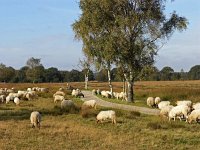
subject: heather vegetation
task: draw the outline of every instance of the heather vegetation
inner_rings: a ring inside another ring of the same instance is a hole
[[[73,100],[79,110],[75,111],[66,111],[60,109],[60,103],[53,103],[53,94],[61,87],[66,87],[67,83],[50,83],[34,84],[30,83],[18,84],[9,83],[9,84],[1,83],[0,87],[7,88],[15,87],[17,89],[26,89],[35,86],[49,88],[49,93],[38,93],[38,99],[29,101],[22,101],[19,106],[15,106],[15,104],[11,102],[8,104],[0,104],[0,133],[1,141],[0,145],[1,149],[38,149],[195,149],[200,146],[199,143],[200,133],[197,131],[200,130],[199,123],[188,124],[184,122],[176,121],[167,122],[168,120],[155,116],[146,115],[136,112],[132,112],[119,110],[115,110],[117,117],[117,124],[113,125],[110,120],[104,123],[97,124],[95,118],[99,111],[111,109],[108,108],[97,106],[97,109],[85,109],[81,110],[82,101],[78,98],[71,97],[70,91],[65,89],[66,97],[64,98]],[[150,82],[136,82],[135,85],[136,99],[135,104],[139,101],[144,103],[147,96],[159,96],[173,102],[180,98],[188,98],[195,101],[198,101],[200,96],[198,91],[200,88],[200,81],[164,81],[154,82]],[[29,117],[31,112],[37,110],[42,114],[41,130],[37,128],[33,129],[31,126]],[[109,89],[106,83],[89,82],[89,89],[97,88],[104,89]],[[121,91],[123,83],[119,82],[113,82],[114,91]],[[84,87],[84,82],[75,82],[70,84],[72,87],[83,89]]]

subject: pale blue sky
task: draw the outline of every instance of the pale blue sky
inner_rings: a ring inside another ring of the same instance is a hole
[[[79,42],[74,40],[74,34],[72,30],[71,25],[79,16],[81,12],[78,6],[78,0],[0,0],[0,63],[3,63],[8,66],[11,66],[18,69],[24,66],[29,57],[41,58],[41,62],[46,68],[51,67],[56,67],[61,70],[70,70],[75,66],[77,66],[79,59],[83,56],[81,51],[82,47],[81,42]],[[160,69],[166,66],[171,66],[176,71],[180,71],[182,67],[186,72],[193,66],[200,63],[200,8],[200,0],[175,0],[175,2],[168,4],[166,8],[168,13],[175,10],[182,16],[184,16],[188,19],[190,23],[187,30],[181,33],[176,32],[164,47],[160,50],[156,59],[156,66]]]

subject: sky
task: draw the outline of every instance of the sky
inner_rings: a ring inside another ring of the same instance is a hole
[[[79,0],[0,0],[0,62],[7,66],[11,66],[17,70],[26,65],[27,60],[32,57],[41,59],[41,62],[45,68],[54,67],[58,68],[60,70],[65,70],[78,69],[77,64],[78,66],[79,60],[83,57],[82,48],[82,42],[74,39],[74,34],[71,25],[81,16],[81,11],[78,4]],[[200,64],[200,0],[176,0],[173,2],[168,2],[166,6],[166,11],[168,14],[175,10],[179,15],[187,18],[189,22],[188,29],[182,32],[175,32],[166,44],[160,49],[156,58],[155,66],[160,70],[167,65],[171,67],[176,71],[183,69],[188,72],[190,68],[195,65]]]

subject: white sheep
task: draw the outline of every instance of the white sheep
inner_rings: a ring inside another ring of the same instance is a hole
[[[188,117],[187,120],[188,123],[192,123],[192,121],[193,121],[197,122],[200,118],[200,109],[196,109],[195,111],[194,109]]]
[[[197,110],[195,109],[200,109],[200,103],[199,102],[192,105],[192,109]]]
[[[57,91],[53,96],[54,98],[56,94],[57,95],[65,96],[65,93],[62,91]]]
[[[31,113],[30,118],[32,126],[32,128],[37,127],[40,129],[41,115],[38,111],[35,111]]]
[[[24,99],[26,97],[27,91],[23,91],[19,90],[18,92],[18,96],[19,98],[23,98]]]
[[[160,101],[162,102],[158,103],[158,108],[161,109],[165,107],[166,106],[170,105],[170,101]]]
[[[14,101],[14,98],[16,98],[10,95],[9,94],[6,98],[6,103],[7,105],[10,101]]]
[[[110,95],[108,91],[101,91],[101,93],[102,97],[111,98],[111,93]]]
[[[176,102],[177,106],[183,105],[187,105],[188,107],[192,107],[192,101],[188,100],[181,100],[183,101],[178,101]]]
[[[6,101],[6,96],[4,95],[0,95],[0,102],[4,103],[5,99]]]
[[[28,93],[30,91],[32,91],[32,88],[27,88]]]
[[[188,106],[184,105],[179,105],[181,106],[177,106],[173,107],[169,113],[168,118],[169,116],[169,121],[173,118],[175,122],[175,118],[178,117],[180,120],[181,122],[181,118],[182,116],[186,118],[188,117],[188,113],[190,112],[190,108]]]
[[[147,105],[150,107],[154,107],[155,105],[154,98],[152,97],[148,97],[146,103],[147,101]]]
[[[96,119],[97,124],[100,120],[101,124],[103,120],[110,119],[112,120],[112,123],[116,124],[116,115],[115,111],[111,110],[106,110],[108,111],[103,111],[99,112],[99,113],[96,118]]]
[[[169,113],[174,106],[170,105],[163,107],[160,111],[160,116],[163,117],[168,117]]]
[[[97,91],[97,95],[100,95],[101,94],[101,90],[99,89],[97,89],[96,93]]]
[[[122,92],[121,92],[117,95],[117,99],[127,100],[127,98],[126,93]]]
[[[57,103],[59,101],[63,101],[64,100],[64,96],[59,95],[55,95],[54,99],[54,103]]]
[[[96,109],[97,104],[96,101],[97,100],[87,100],[89,101],[85,101],[82,105],[82,106],[86,106],[91,107]]]
[[[84,94],[80,91],[82,90],[76,89],[77,90],[73,89],[72,92],[72,96],[78,97],[82,97],[80,96],[84,97]]]
[[[17,105],[19,105],[20,101],[18,97],[15,97],[14,99],[14,103]]]
[[[157,108],[158,106],[158,105],[161,101],[160,97],[156,97],[154,101],[156,106]]]
[[[73,101],[71,100],[63,100],[61,103],[61,109],[64,109],[69,108],[67,109],[75,108],[75,105]]]

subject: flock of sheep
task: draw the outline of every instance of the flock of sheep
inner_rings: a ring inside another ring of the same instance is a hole
[[[53,95],[54,99],[54,102],[61,101],[61,109],[66,109],[66,108],[68,109],[75,108],[75,105],[73,101],[71,100],[65,100],[64,95],[65,97],[65,93],[62,90],[64,89],[60,88],[59,91],[58,91]],[[115,111],[111,110],[106,110],[108,111],[100,111],[98,115],[96,117],[96,121],[97,123],[100,122],[102,123],[104,120],[111,119],[112,121],[112,123],[116,124],[116,115]],[[83,105],[82,103],[82,108],[89,107],[96,109],[97,104],[96,100],[86,100],[88,101],[84,101]],[[84,95],[81,91],[80,89],[73,89],[71,95],[75,97],[84,97]],[[59,101],[58,99],[59,97]]]
[[[12,101],[17,105],[20,105],[20,102],[23,100],[30,100],[37,99],[38,97],[37,92],[45,92],[45,93],[49,92],[49,89],[48,88],[44,88],[34,87],[32,88],[27,88],[27,90],[17,90],[13,88],[11,89],[4,88],[0,88],[0,103],[4,103],[8,104],[11,100]],[[60,108],[63,109],[67,109],[65,108],[71,109],[76,108],[76,104],[71,100],[67,100],[65,99],[65,95],[66,95],[63,88],[61,88],[53,94],[54,103],[61,102],[60,104]],[[96,122],[103,122],[103,120],[110,119],[111,119],[114,124],[116,123],[116,116],[115,111],[111,110],[107,110],[109,111],[100,111],[98,115],[96,117]],[[30,120],[33,128],[37,126],[40,130],[41,114],[37,111],[33,111],[30,116]],[[95,100],[87,100],[89,101],[85,101],[82,105],[82,108],[89,107],[96,109],[97,104]],[[84,97],[84,94],[78,89],[73,89],[71,95],[75,97]]]
[[[200,118],[200,102],[195,104],[191,102],[193,101],[188,100],[178,101],[176,103],[177,106],[170,105],[170,101],[163,101],[158,97],[154,98],[152,97],[148,97],[147,100],[147,105],[151,107],[156,107],[160,109],[160,116],[163,116],[168,118],[169,120],[179,118],[180,120],[185,119],[187,123],[192,123],[192,121],[196,121],[197,123]],[[48,92],[49,90],[48,88],[44,88],[35,87],[31,88],[27,88],[27,90],[18,90],[18,91],[13,88],[11,89],[4,88],[0,88],[0,102],[8,104],[11,100],[12,101],[17,105],[19,105],[21,100],[32,100],[38,98],[37,91],[42,92]],[[73,100],[67,100],[65,99],[65,95],[66,95],[63,88],[61,88],[53,94],[53,99],[55,104],[56,103],[60,102],[60,108],[63,109],[68,108],[68,109],[77,107]],[[103,120],[110,119],[112,120],[112,123],[116,124],[116,115],[115,111],[111,110],[106,110],[108,111],[100,111],[96,117],[96,122],[103,122]],[[126,100],[126,94],[122,92],[120,93],[115,92],[111,95],[112,94],[108,91],[102,91],[93,89],[92,92],[93,95],[100,95],[103,97],[109,98],[113,97],[119,99]],[[32,126],[32,127],[36,127],[40,128],[41,116],[41,114],[37,111],[35,111],[31,113],[30,118]],[[90,107],[96,109],[97,103],[95,100],[87,100],[89,101],[85,101],[82,105],[82,108],[86,107]],[[84,94],[78,89],[73,89],[71,93],[72,96],[77,97],[84,97]]]
[[[126,93],[122,92],[118,93],[120,92],[113,92],[113,94],[109,91],[102,90],[102,91],[99,89],[95,90],[94,88],[92,91],[93,96],[94,95],[101,95],[102,97],[109,98],[114,98],[118,99],[125,100],[127,101],[127,97]]]
[[[152,97],[148,97],[147,100],[147,105],[151,107],[156,107],[160,109],[160,116],[165,117],[167,117],[169,120],[174,119],[174,122],[176,118],[179,118],[180,120],[185,119],[187,123],[192,123],[192,121],[198,122],[200,118],[200,102],[196,103],[192,103],[192,101],[188,100],[177,101],[176,104],[176,106],[170,105],[170,101],[160,101],[162,100],[158,97],[155,98],[155,99]]]

